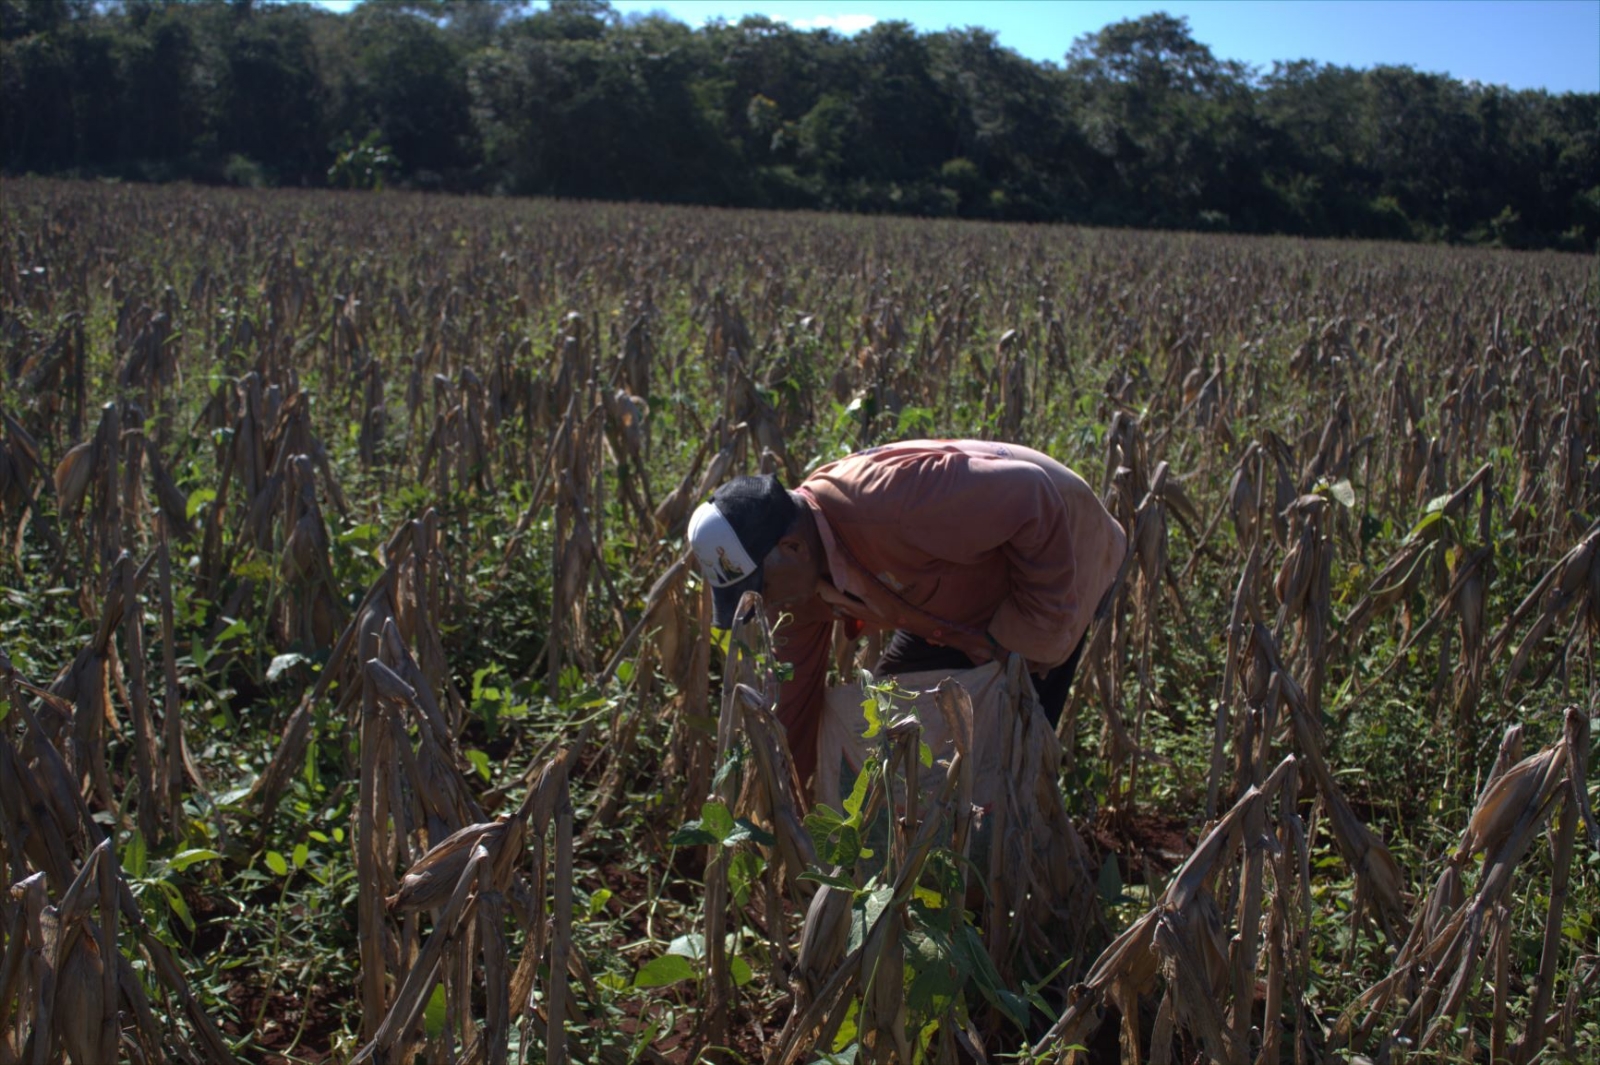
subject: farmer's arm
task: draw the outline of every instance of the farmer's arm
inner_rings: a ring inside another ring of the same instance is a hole
[[[1008,591],[988,622],[988,634],[999,647],[1038,662],[1059,662],[1071,652],[1066,622],[1076,608],[1076,561],[1068,529],[1066,506],[1049,476],[1037,466],[1022,460],[970,456],[929,469],[902,516],[900,530],[910,544],[933,557],[959,565],[974,564],[996,551],[1006,559]],[[961,648],[978,659],[984,648]]]
[[[793,667],[793,675],[780,688],[777,716],[785,731],[790,749],[803,786],[816,767],[818,733],[826,696],[826,684],[832,635],[833,615],[820,601],[815,601],[773,631],[777,659]]]

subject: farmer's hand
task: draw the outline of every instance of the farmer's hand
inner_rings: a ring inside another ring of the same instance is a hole
[[[1008,652],[985,630],[982,634],[957,633],[946,636],[939,641],[960,651],[973,661],[975,665],[982,665],[998,659],[1004,659]]]

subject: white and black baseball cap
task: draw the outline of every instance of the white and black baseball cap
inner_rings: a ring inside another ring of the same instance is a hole
[[[762,591],[761,563],[792,525],[798,512],[797,505],[774,474],[736,477],[716,490],[710,502],[701,504],[692,515],[688,529],[689,539],[705,576],[712,587],[715,628],[730,629],[738,602],[744,591]]]

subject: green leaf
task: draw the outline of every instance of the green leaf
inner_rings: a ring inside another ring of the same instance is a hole
[[[239,806],[242,800],[252,792],[252,785],[247,783],[220,794],[215,801],[217,806],[226,808]]]
[[[930,745],[925,742],[919,742],[919,751],[918,753],[919,761],[923,768],[931,768],[933,761],[933,753]]]
[[[817,804],[805,818],[804,825],[813,842],[823,866],[841,865],[849,867],[864,853],[861,844],[858,815],[860,804],[864,795],[869,769],[865,768],[857,778],[856,787],[846,805],[853,799],[856,804],[856,815],[847,820],[838,812],[823,804]],[[868,768],[873,765],[869,759]]]
[[[953,945],[973,974],[973,978],[986,1000],[1008,1015],[1021,1028],[1026,1031],[1028,1022],[1028,1003],[1024,998],[1006,988],[975,929],[970,925],[963,924]]]
[[[148,867],[148,849],[140,831],[133,830],[121,856],[121,864],[128,875],[136,879],[144,876]]]
[[[263,559],[244,559],[237,562],[232,569],[232,574],[240,578],[261,582],[270,581],[274,575],[274,570],[271,563]]]
[[[867,726],[862,738],[869,739],[875,738],[881,731],[883,723],[875,696],[869,695],[862,703],[862,710]]]
[[[705,956],[705,941],[703,935],[696,933],[689,933],[673,939],[667,949],[667,955],[681,956],[696,961],[703,960]]]
[[[742,769],[745,759],[746,749],[743,743],[738,743],[730,750],[729,754],[717,771],[713,780],[713,788],[718,791],[737,790],[737,787],[725,790],[724,786],[731,778],[737,780],[736,774]],[[712,733],[715,734],[715,725],[713,721]]]
[[[808,829],[814,824],[825,831],[830,831],[844,823],[844,815],[824,803],[817,803],[807,815],[805,819]]]
[[[633,986],[637,988],[654,988],[671,986],[696,977],[695,971],[689,960],[677,954],[666,954],[651,961],[641,968],[634,977]]]
[[[734,853],[728,867],[729,887],[735,901],[740,905],[748,904],[751,890],[766,867],[765,861],[759,854],[749,850],[739,850]]]
[[[656,1040],[661,1034],[665,1027],[661,1018],[651,1020],[633,1039],[628,1059],[629,1065],[633,1065],[640,1060],[646,1049],[653,1047]]]
[[[906,990],[906,1004],[920,1015],[936,1012],[956,995],[968,978],[969,974],[963,958],[952,949],[948,939],[932,929],[909,930],[904,939],[907,970],[915,974]]]
[[[285,876],[288,871],[288,864],[283,855],[276,851],[267,851],[264,858],[266,866],[277,876]]]
[[[267,670],[266,678],[269,683],[278,681],[285,672],[297,665],[311,661],[306,656],[298,653],[287,653],[275,656],[271,661]]]
[[[169,907],[178,918],[192,933],[196,926],[181,892],[170,882],[164,880],[158,882],[164,897]]]
[[[1117,903],[1122,897],[1123,881],[1115,854],[1108,854],[1100,869],[1098,879],[1098,888],[1103,901],[1107,904]]]
[[[762,846],[775,846],[775,837],[746,818],[739,818],[732,822],[734,826],[728,835],[723,838],[724,845],[729,846],[748,841],[753,841]]]
[[[703,828],[715,837],[718,842],[726,842],[733,831],[735,823],[732,815],[722,802],[706,802],[701,807],[701,823]]]
[[[871,777],[876,768],[876,759],[870,757],[856,777],[849,795],[843,802],[844,811],[851,822],[859,826],[861,813]]]
[[[217,490],[209,488],[202,488],[191,493],[187,499],[185,518],[190,521],[197,515],[201,507],[210,502],[214,501],[217,495]]]
[[[366,543],[378,542],[384,536],[383,531],[379,526],[365,522],[339,534],[338,540],[343,543],[351,543],[355,542]]]
[[[304,867],[309,858],[309,849],[307,843],[301,842],[294,847],[292,854],[293,867],[297,870]]]
[[[1329,495],[1335,500],[1348,509],[1354,510],[1356,503],[1355,493],[1350,481],[1346,478],[1342,478],[1327,486]]]
[[[169,870],[173,872],[181,872],[193,865],[223,858],[222,854],[214,850],[201,848],[192,848],[180,852],[172,857],[168,863]]]
[[[1436,509],[1428,512],[1414,525],[1407,535],[1406,540],[1412,540],[1417,538],[1431,526],[1443,518],[1441,510]]]
[[[721,840],[703,827],[700,820],[688,821],[676,831],[669,839],[669,843],[674,847],[691,846],[714,846],[719,844]]]
[[[798,879],[812,881],[852,893],[856,890],[856,885],[849,877],[841,875],[833,875],[812,869],[799,874]]]
[[[436,984],[424,1009],[423,1016],[424,1031],[428,1039],[436,1039],[444,1030],[447,1020],[447,1003],[443,982]]]
[[[489,755],[484,751],[475,749],[469,749],[465,751],[465,756],[486,783],[491,780],[490,759]]]
[[[753,978],[753,973],[748,963],[740,957],[734,956],[729,959],[729,969],[736,986],[742,987],[750,983]]]
[[[587,904],[587,917],[592,919],[605,910],[606,905],[613,896],[613,892],[609,889],[599,888],[590,897]]]
[[[220,632],[212,642],[213,646],[219,646],[228,640],[245,634],[249,631],[248,626],[243,620],[226,618],[222,619],[228,622],[227,626]]]
[[[847,949],[853,951],[861,947],[870,931],[892,899],[894,891],[892,885],[886,885],[875,890],[862,892],[856,899],[852,907]]]
[[[861,1001],[860,997],[852,997],[844,1019],[833,1041],[832,1052],[821,1055],[818,1061],[833,1065],[857,1065],[860,1047],[857,1038],[859,1034],[858,1024]]]

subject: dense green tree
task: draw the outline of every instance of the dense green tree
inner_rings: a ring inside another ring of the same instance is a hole
[[[850,38],[755,17],[693,29],[660,14],[623,17],[603,0],[369,0],[342,16],[302,3],[153,0],[0,0],[0,163],[6,170],[304,184],[388,182],[423,188],[1192,228],[1591,248],[1600,240],[1600,95],[1517,92],[1392,65],[1365,71],[1294,60],[1261,72],[1218,57],[1180,19],[1161,13],[1114,23],[1080,39],[1060,64],[1029,62],[978,27],[922,35],[905,22],[884,22]]]
[[[192,20],[173,6],[143,3],[130,6],[129,31],[117,36],[117,55],[121,76],[120,156],[143,166],[153,175],[171,175],[189,154],[206,121],[195,81],[200,69],[199,48]]]
[[[329,133],[324,124],[320,74],[310,32],[311,11],[300,5],[262,6],[239,3],[221,42],[226,64],[218,138],[222,151],[252,159],[283,181],[300,184],[320,180],[330,160]]]
[[[451,28],[460,19],[419,17],[406,9],[379,3],[366,3],[350,16],[356,72],[354,125],[364,125],[378,134],[403,166],[413,173],[427,172],[432,175],[459,174],[471,168],[477,155],[465,69],[467,50],[461,35],[478,32]],[[473,5],[468,10],[483,10],[483,5]]]

